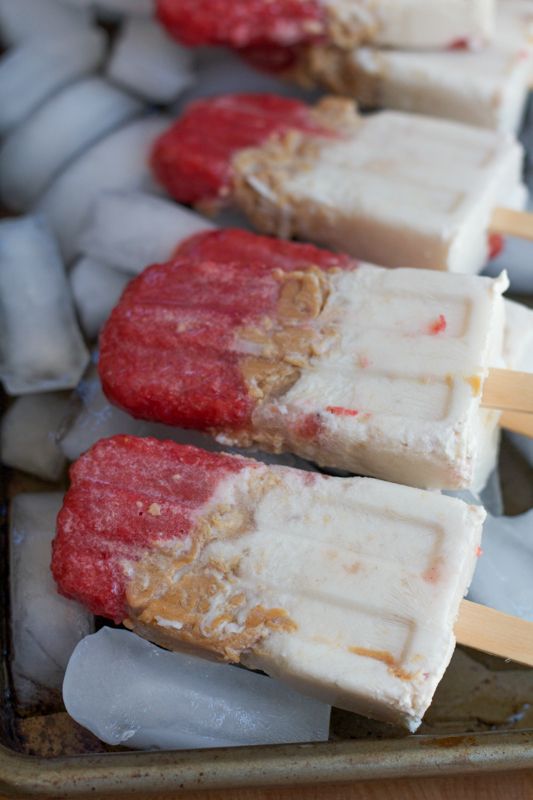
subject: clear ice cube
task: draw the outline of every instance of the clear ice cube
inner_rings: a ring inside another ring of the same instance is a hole
[[[214,226],[210,221],[198,214],[172,202],[141,192],[109,192],[101,195],[93,205],[86,227],[80,238],[80,250],[89,257],[131,274],[138,274],[149,265],[167,261],[180,243],[186,238],[202,231],[213,230]]]
[[[143,749],[184,749],[320,741],[328,739],[330,707],[316,700],[305,697],[269,678],[237,667],[216,663],[188,655],[167,652],[125,630],[104,628],[78,644],[69,662],[63,685],[63,698],[68,712],[78,722],[107,743]]]
[[[64,672],[69,658],[76,644],[93,630],[93,619],[89,612],[77,603],[59,595],[50,571],[51,542],[55,534],[56,517],[62,503],[62,493],[40,493],[36,494],[19,494],[12,500],[10,512],[10,578],[12,646],[13,656],[11,664],[13,680],[18,701],[23,706],[32,706],[39,702],[48,702],[61,688]]]
[[[73,160],[103,136],[141,113],[143,109],[142,103],[99,77],[89,77],[65,88],[48,101],[36,111],[7,138],[0,150],[0,197],[8,207],[20,211],[28,209],[36,202],[53,178]]]
[[[58,0],[13,0],[0,0],[0,31],[3,42],[11,47],[31,38],[40,39],[53,36],[68,36],[86,28],[90,23],[90,17],[87,9],[72,6]]]
[[[77,324],[67,279],[56,243],[44,221],[36,216],[0,221],[0,377],[7,392],[14,395],[73,388],[78,382],[88,361],[89,356]]]
[[[13,128],[18,125],[44,102],[52,94],[81,76],[96,70],[105,58],[106,40],[102,32],[93,29],[67,35],[28,41],[9,51],[0,63],[0,135],[4,135]]]
[[[125,287],[130,280],[130,276],[92,259],[87,257],[82,257],[76,262],[69,275],[73,296],[83,330],[89,340],[95,339],[114,306],[118,301]]]
[[[63,393],[44,393],[24,396],[16,399],[4,415],[1,422],[1,460],[7,466],[27,472],[45,480],[54,481],[60,477],[66,462],[65,458],[56,441],[57,430],[67,411],[70,395]]]
[[[124,23],[115,45],[106,70],[109,79],[149,102],[160,104],[168,104],[174,102],[179,95],[194,82],[192,67],[193,56],[191,50],[181,46],[169,37],[161,25],[152,20],[132,17]]]
[[[126,125],[95,144],[56,178],[42,198],[38,207],[46,217],[58,237],[65,260],[69,263],[79,252],[79,238],[91,207],[101,193],[113,190],[136,190],[160,191],[153,181],[148,161],[151,148],[156,137],[169,127],[170,119],[160,116],[150,116]]]

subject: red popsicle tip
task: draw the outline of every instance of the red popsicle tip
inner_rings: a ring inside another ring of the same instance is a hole
[[[154,543],[187,538],[193,529],[197,512],[212,496],[222,479],[247,467],[258,466],[257,462],[242,458],[205,452],[196,448],[145,438],[117,436],[97,443],[70,468],[71,483],[58,518],[56,538],[53,543],[52,572],[62,594],[80,601],[94,613],[121,622],[126,615],[125,593],[129,569]]]
[[[333,131],[324,127],[313,115],[313,110],[302,102],[269,94],[233,94],[198,101],[189,106],[181,118],[156,140],[151,155],[151,165],[156,178],[177,201],[188,204],[217,205],[228,199],[232,189],[232,159],[240,150],[261,145],[272,136],[296,130],[316,135],[332,135]]]
[[[176,259],[168,264],[151,267],[130,283],[101,334],[99,368],[103,388],[110,401],[137,417],[200,430],[222,430],[245,436],[250,433],[253,411],[259,401],[298,375],[298,369],[283,357],[288,335],[292,336],[290,347],[299,346],[306,352],[315,333],[312,326],[313,302],[309,306],[307,289],[315,287],[316,279],[308,276],[313,270],[354,269],[357,263],[345,255],[336,255],[312,246],[281,241],[241,231],[228,230],[205,233],[191,238],[178,249]],[[279,276],[302,271],[292,284]],[[283,316],[286,312],[297,315],[288,321]]]
[[[317,0],[225,0],[157,0],[157,16],[171,35],[186,45],[224,45],[239,49],[245,47],[267,45],[289,46],[312,41],[326,33],[326,15],[321,3]]]

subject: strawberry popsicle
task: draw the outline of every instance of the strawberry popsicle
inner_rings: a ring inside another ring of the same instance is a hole
[[[249,47],[284,48],[304,45],[317,40],[323,40],[340,47],[357,46],[364,42],[402,48],[446,48],[460,43],[469,47],[481,46],[493,36],[495,19],[494,0],[382,0],[233,0],[229,4],[221,0],[157,0],[157,10],[159,19],[171,34],[186,45],[218,44],[240,49]]]
[[[374,480],[332,478],[282,467],[269,467],[249,459],[205,452],[170,442],[119,436],[98,442],[71,469],[71,486],[59,515],[51,569],[63,595],[82,601],[93,613],[114,619],[167,649],[188,649],[262,670],[303,692],[349,710],[417,729],[456,646],[453,629],[461,601],[472,579],[485,511],[454,498]]]
[[[205,207],[232,201],[244,210],[259,230],[285,237],[295,236],[346,251],[361,259],[386,266],[407,266],[474,274],[483,267],[491,251],[491,222],[497,207],[522,208],[528,195],[522,181],[523,149],[511,136],[447,121],[397,112],[382,112],[361,118],[350,101],[327,97],[314,107],[271,95],[230,95],[196,102],[154,145],[151,162],[156,176],[178,201]]]
[[[128,286],[101,334],[99,369],[103,388],[110,401],[136,417],[214,433],[224,445],[257,446],[272,452],[289,451],[324,466],[427,488],[481,488],[496,460],[499,412],[479,407],[488,368],[502,365],[505,275],[495,279],[407,269],[387,270],[311,247],[232,230],[202,233],[182,244],[172,262],[148,268]]]

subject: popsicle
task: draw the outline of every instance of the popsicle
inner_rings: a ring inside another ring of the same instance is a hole
[[[454,498],[368,479],[341,479],[280,467],[269,467],[254,461],[151,439],[120,436],[98,442],[71,469],[71,485],[59,516],[51,566],[62,595],[80,600],[95,614],[111,618],[166,648],[192,650],[262,670],[301,691],[341,707],[416,729],[452,654],[455,643],[453,628],[461,601],[470,583],[479,549],[484,511]]]
[[[351,101],[327,97],[313,107],[277,96],[253,95],[225,95],[193,103],[176,123],[157,140],[152,151],[152,167],[157,178],[178,201],[206,208],[232,200],[245,212],[259,230],[285,237],[294,236],[348,252],[359,258],[385,266],[408,266],[465,273],[478,273],[494,248],[491,233],[509,233],[516,217],[525,230],[513,228],[513,233],[533,237],[531,216],[507,210],[524,206],[527,194],[521,178],[523,149],[511,136],[443,120],[388,111],[360,118]]]
[[[232,229],[197,234],[178,248],[174,261],[148,268],[128,286],[101,333],[99,370],[103,388],[109,400],[135,417],[212,432],[226,445],[259,447],[276,453],[286,450],[324,466],[427,488],[481,488],[496,459],[499,411],[482,407],[488,386],[489,367],[502,366],[505,275],[495,279],[407,269],[387,270],[301,244],[289,243]]]
[[[383,49],[369,46],[346,50],[327,44],[318,43],[301,51],[296,64],[290,66],[289,74],[308,85],[317,83],[340,95],[354,98],[365,108],[388,108],[457,120],[468,124],[515,133],[521,122],[531,80],[533,60],[532,42],[533,22],[533,6],[529,0],[507,0],[498,6],[496,38],[491,46],[478,50],[459,49],[429,52]]]
[[[479,46],[491,38],[494,30],[495,0],[404,0],[303,0],[234,0],[229,4],[219,0],[157,0],[158,17],[170,33],[183,43],[189,45],[213,44],[226,45],[236,48],[259,47],[272,50],[304,45],[317,40],[327,41],[341,47],[354,46],[369,41],[380,45],[407,48],[444,48],[461,44],[465,46]]]

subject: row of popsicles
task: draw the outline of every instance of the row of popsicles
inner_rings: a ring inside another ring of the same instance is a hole
[[[108,585],[102,572],[104,565],[112,570],[113,578],[119,592],[124,591],[124,586],[116,583],[117,578],[124,566],[123,559],[128,557],[128,547],[119,546],[119,542],[111,534],[111,539],[106,546],[108,554],[102,563],[97,554],[90,548],[95,547],[98,553],[102,553],[102,542],[92,534],[85,529],[81,523],[85,523],[85,514],[92,505],[88,497],[84,493],[82,502],[79,507],[81,515],[81,522],[68,531],[66,547],[67,553],[70,547],[71,557],[66,556],[67,566],[65,574],[61,573],[65,563],[59,555],[56,559],[56,573],[59,577],[60,583],[66,593],[72,595],[72,591],[69,590],[69,580],[76,586],[75,595],[89,604],[93,611],[98,610],[102,613],[109,615],[111,606],[105,604],[113,602],[113,597],[109,594]],[[341,257],[328,254],[307,246],[278,243],[272,240],[261,239],[250,234],[246,235],[241,232],[233,232],[229,231],[220,233],[209,233],[198,236],[183,245],[183,252],[191,254],[191,263],[183,269],[183,277],[186,283],[187,273],[193,279],[193,256],[195,252],[203,264],[207,257],[207,263],[212,266],[217,255],[221,258],[224,265],[224,258],[234,259],[237,253],[249,258],[251,253],[254,253],[259,262],[260,257],[266,265],[269,255],[274,258],[278,269],[286,270],[290,274],[291,268],[296,269],[302,266],[302,257],[306,260],[318,261],[322,258],[330,268],[337,266],[345,260],[344,268],[348,271],[358,272],[367,269],[363,266],[354,270],[350,269],[353,265],[350,259],[345,259]],[[416,722],[413,714],[420,716],[420,711],[407,711],[407,717],[397,716],[397,709],[395,710],[395,701],[388,698],[385,708],[375,706],[369,707],[358,702],[354,704],[353,699],[339,699],[334,701],[375,715],[398,720],[403,719],[405,723],[410,719],[409,725],[415,726]],[[97,526],[100,531],[105,530],[109,531],[110,515],[116,514],[118,510],[117,502],[120,498],[120,489],[111,485],[109,497],[110,507],[102,498],[98,507],[104,521],[102,525]],[[163,520],[159,519],[161,515],[157,507],[161,498],[159,497],[148,505],[148,520],[154,517],[158,528],[158,538],[161,531]],[[172,306],[173,298],[168,294],[168,287],[155,286],[156,293],[153,299],[159,297],[166,307],[166,314]],[[135,534],[135,538],[138,544],[146,545],[149,560],[152,556],[152,551],[150,547],[150,541],[146,539],[145,532],[141,530]],[[461,280],[457,277],[432,273],[427,273],[430,278],[443,279],[451,284],[456,283]],[[212,307],[209,294],[202,297],[205,304],[206,321],[210,318],[211,314],[217,310]],[[81,558],[82,552],[79,541],[72,534],[77,531],[83,539],[90,551],[86,557]],[[197,461],[197,473],[204,468],[204,456],[197,450],[194,457]],[[321,685],[320,692],[327,691],[328,680],[326,675],[327,669],[319,681],[320,676],[315,679]],[[145,471],[140,470],[138,477],[141,482],[145,482],[147,473],[157,475],[156,468]],[[109,560],[113,548],[118,546],[119,566]],[[424,330],[419,333],[423,338],[435,335],[442,335],[445,331],[439,330],[434,333]],[[378,656],[384,656],[386,663],[390,662],[392,650],[384,650],[383,652],[377,651]],[[94,597],[91,598],[90,592],[96,593],[96,595],[104,605],[96,608]],[[133,536],[135,531],[135,526],[128,522],[125,529],[129,531],[128,536]],[[337,536],[338,526],[334,516],[332,523],[333,528],[332,537]],[[429,702],[429,698],[433,690],[430,682],[427,694],[423,703]],[[389,486],[379,485],[377,490],[380,495],[384,490],[389,491]],[[235,306],[230,292],[227,298],[228,307]],[[146,332],[154,330],[150,320],[146,320]],[[148,270],[139,278],[137,282],[141,281],[149,276],[152,271]],[[485,283],[485,279],[477,278],[469,278],[473,282],[479,282],[480,286]],[[86,577],[85,585],[78,571],[81,566]],[[122,466],[122,471],[127,468],[130,460],[127,456]],[[397,273],[380,270],[385,275],[400,275],[401,271]],[[105,456],[104,473],[109,466],[109,459]],[[427,567],[430,571],[424,580],[431,574],[430,584],[434,576],[431,567]],[[193,397],[191,397],[191,410],[197,408]],[[281,670],[280,677],[288,677],[288,672]],[[413,278],[418,278],[426,273],[413,273]],[[365,653],[362,658],[372,658],[375,653],[371,654]],[[188,305],[188,297],[184,294],[183,299],[185,306]],[[348,523],[347,531],[349,535],[354,535]],[[126,482],[131,490],[132,482],[129,478]],[[174,326],[170,317],[170,327],[178,328],[179,324]],[[155,633],[150,628],[149,635],[153,638]],[[242,261],[241,270],[246,269],[246,264]],[[144,375],[140,371],[139,376],[142,383]],[[106,484],[109,480],[104,474],[103,480]],[[212,398],[206,395],[207,405]],[[142,440],[130,439],[133,444]],[[9,223],[9,225],[17,224],[23,226],[24,222],[19,223]],[[270,666],[270,672],[275,671],[275,666]],[[137,511],[141,518],[147,515]],[[232,286],[228,284],[225,289],[230,290]],[[175,531],[175,519],[171,529]],[[294,663],[291,669],[298,671]],[[70,508],[68,499],[65,508]],[[285,526],[276,526],[276,530],[280,529]],[[366,495],[367,489],[364,485],[363,490]],[[96,569],[97,577],[91,570]],[[179,448],[176,455],[179,456],[181,448]],[[372,652],[375,648],[365,648]],[[340,483],[344,484],[344,481],[340,481],[339,486],[340,490]],[[278,499],[275,507],[279,506]],[[91,464],[88,471],[92,471]],[[364,639],[368,643],[368,636]],[[253,313],[250,321],[253,322]],[[112,616],[117,617],[118,612]],[[212,278],[217,278],[214,273]],[[98,478],[97,484],[101,485]],[[462,592],[467,587],[463,586]],[[300,685],[305,686],[305,681]],[[92,529],[90,522],[88,527]],[[173,609],[172,614],[177,610]],[[202,248],[206,248],[203,253]],[[390,487],[391,491],[395,487]],[[347,490],[343,487],[342,491]],[[354,691],[350,688],[349,692]],[[337,272],[334,274],[343,274]],[[217,334],[216,330],[212,332]],[[434,675],[431,680],[435,679]],[[370,268],[376,270],[378,268]],[[188,489],[184,490],[188,493]]]
[[[485,512],[457,500],[368,479],[330,478],[150,439],[124,436],[100,441],[75,463],[54,542],[53,573],[62,592],[169,649],[186,647],[208,651],[225,660],[259,668],[324,701],[416,729],[453,652],[453,626],[474,570]],[[224,443],[291,449],[324,464],[324,452],[352,471],[373,471],[338,460],[362,450],[381,471],[398,464],[398,479],[407,482],[417,469],[416,422],[401,419],[415,407],[424,431],[420,441],[444,444],[441,458],[433,451],[412,482],[426,481],[445,453],[458,455],[460,438],[472,420],[471,407],[448,441],[438,434],[438,422],[415,395],[433,382],[426,372],[416,375],[410,396],[396,371],[402,354],[377,366],[368,412],[345,400],[365,383],[351,369],[369,370],[390,358],[391,323],[396,344],[404,338],[410,350],[406,362],[435,365],[438,355],[432,342],[454,341],[445,361],[448,371],[459,354],[461,379],[469,403],[480,394],[483,376],[467,374],[465,355],[479,365],[482,353],[489,354],[503,327],[502,285],[482,278],[378,268],[308,246],[263,239],[238,231],[204,233],[184,242],[171,262],[147,269],[127,287],[100,337],[99,370],[109,399],[139,418],[216,432]],[[388,406],[377,426],[382,439],[362,436],[358,425],[371,426],[381,397]],[[455,309],[453,286],[465,299],[470,281],[479,291]],[[397,440],[388,450],[383,440],[395,424]],[[439,414],[457,405],[438,397]],[[472,437],[480,445],[480,431],[491,426],[486,418]],[[376,351],[360,351],[361,337],[366,349],[378,338]],[[467,638],[468,643],[491,649],[490,643]],[[430,344],[427,353],[413,351],[420,342]],[[444,382],[450,389],[454,376],[447,371]],[[449,304],[438,314],[433,302]],[[456,341],[464,333],[466,348]]]
[[[177,0],[158,0],[159,17],[171,35],[186,45],[226,45],[266,70],[309,86],[317,84],[334,92],[356,99],[364,108],[382,107],[442,117],[503,131],[516,132],[522,117],[532,72],[531,43],[533,4],[528,0],[502,0],[498,2],[364,3],[335,0],[315,4],[294,2],[273,4],[267,0],[233,3],[227,13],[220,15],[217,0],[184,3]],[[305,16],[310,12],[319,16],[313,21]]]
[[[156,145],[153,160],[155,174],[179,201],[208,205],[232,197],[264,231],[311,238],[318,235],[321,244],[345,250],[372,263],[431,267],[463,272],[478,271],[490,253],[498,252],[501,231],[512,229],[508,216],[493,213],[499,208],[522,208],[526,199],[520,176],[523,153],[509,137],[406,114],[380,114],[361,119],[349,103],[326,101],[311,109],[289,99],[234,96],[194,107]],[[78,238],[91,201],[103,189],[151,186],[142,163],[165,122],[127,123],[143,111],[139,101],[99,79],[86,79],[57,91],[102,62],[103,46],[98,32],[85,27],[69,38],[43,37],[36,48],[35,34],[16,27],[13,6],[0,7],[0,20],[11,41],[23,43],[8,54],[0,68],[0,122],[15,126],[0,152],[1,176],[0,189],[4,202],[19,211],[36,207],[46,215],[60,237],[68,262],[78,251]],[[123,48],[117,47],[109,69],[109,78],[142,95],[142,82],[131,68],[132,59],[148,64],[161,57],[147,80],[157,85],[160,74],[173,83],[174,97],[192,79],[185,51],[163,40],[152,22],[133,21],[145,32],[125,29]],[[286,137],[292,139],[302,136],[300,151],[291,153]],[[322,152],[309,171],[306,163],[315,146]],[[125,48],[131,55],[115,69],[114,65]],[[189,182],[188,169],[194,170],[201,156],[204,163]],[[58,116],[66,121],[58,135],[54,125]],[[217,127],[216,138],[209,127],[213,120]],[[144,96],[154,100],[158,95],[147,91]],[[38,142],[39,158],[31,158]]]
[[[445,509],[430,508],[429,520],[406,518],[407,508],[420,510],[437,499],[429,495],[400,498],[400,486],[320,478],[304,473],[277,470],[154,441],[124,437],[100,442],[77,463],[60,517],[52,567],[62,591],[163,645],[207,649],[225,659],[259,667],[337,705],[416,728],[451,654],[453,621],[473,571],[482,517],[468,519],[460,533],[461,561],[447,565],[441,546],[459,556],[459,543],[450,544],[450,533],[461,528],[456,518],[448,530]],[[100,371],[109,398],[138,417],[215,431],[226,444],[259,444],[275,450],[291,449],[326,464],[328,447],[337,465],[361,472],[361,465],[338,462],[343,452],[374,449],[358,428],[372,423],[373,412],[359,409],[345,398],[362,385],[349,371],[372,369],[376,355],[365,351],[384,329],[379,356],[387,360],[391,333],[410,342],[447,334],[456,339],[478,315],[471,299],[454,320],[456,331],[450,330],[446,313],[437,313],[428,300],[438,296],[437,286],[427,287],[417,306],[430,316],[422,322],[408,305],[407,275],[401,270],[392,273],[303,246],[271,243],[231,233],[200,235],[179,250],[173,263],[150,268],[128,287],[101,336]],[[216,129],[226,162],[205,177],[202,164],[180,144],[196,145],[197,119],[182,124],[182,141],[167,137],[178,162],[165,165],[180,187],[222,176],[222,197],[233,181],[227,155],[227,130],[246,136],[246,127],[210,106],[205,131]],[[390,467],[396,456],[404,482],[417,447],[404,427],[398,448],[375,447],[372,457]],[[369,379],[368,404],[373,410],[383,395],[387,406],[397,355]],[[288,132],[278,103],[265,100],[261,136]],[[393,555],[390,571],[383,556],[402,535],[412,538],[406,577]],[[320,123],[293,106],[297,123],[286,126],[321,135]],[[392,401],[393,417],[414,406],[416,394],[404,386],[405,396]],[[498,311],[493,307],[483,349],[490,353]],[[438,626],[430,633],[428,618],[415,619],[414,609],[433,604],[430,617]],[[374,297],[376,275],[395,284]],[[440,277],[434,273],[411,273],[414,285]],[[383,594],[372,607],[364,600],[379,586]],[[457,455],[457,428],[444,449]],[[420,470],[425,479],[437,460],[433,454]],[[480,383],[461,373],[467,384],[479,397]],[[420,564],[412,555],[423,544],[429,548]],[[425,444],[436,428],[432,416],[424,434]],[[311,147],[304,170],[309,171],[317,152]],[[148,474],[155,476],[157,489],[147,492]],[[454,404],[439,398],[439,414]],[[414,377],[419,387],[427,382],[427,373]],[[349,643],[356,629],[364,644]],[[435,356],[430,346],[425,358],[433,367]],[[443,380],[449,388],[454,380],[448,371]],[[91,499],[93,490],[99,492],[99,508]],[[444,606],[437,603],[439,591],[445,592]],[[388,576],[377,578],[378,565]],[[424,422],[424,402],[417,409]]]
[[[233,601],[239,594],[237,590],[231,599],[230,605],[235,612],[235,622],[228,620],[218,620],[216,617],[210,620],[210,624],[216,622],[212,631],[210,630],[207,631],[207,636],[205,636],[205,630],[200,631],[201,637],[213,640],[214,638],[220,644],[217,640],[221,637],[218,635],[222,633],[222,640],[224,636],[229,635],[231,642],[230,646],[232,647],[235,643],[235,638],[242,633],[247,635],[251,632],[248,630],[236,630],[231,628],[232,623],[245,629],[247,628],[253,628],[253,633],[258,634],[260,638],[266,639],[267,635],[264,630],[267,629],[267,633],[274,631],[279,634],[283,633],[289,635],[292,631],[290,630],[291,624],[299,625],[300,634],[303,628],[305,628],[305,620],[300,620],[298,616],[302,610],[296,601],[294,614],[298,617],[298,623],[291,619],[286,618],[291,616],[280,613],[280,607],[278,607],[267,609],[261,609],[258,613],[257,604],[250,610],[256,613],[255,618],[252,614],[252,620],[247,619],[250,615],[246,613],[247,611],[246,602],[241,603],[242,608],[237,604],[233,609]],[[390,649],[381,650],[371,647],[360,646],[357,644],[348,646],[349,655],[353,656],[376,661],[382,664],[386,669],[385,684],[391,676],[400,680],[404,679],[400,675],[402,668],[399,656],[395,655],[397,648],[397,643],[396,634],[393,630],[393,640],[394,646]],[[426,693],[422,692],[422,698],[418,707],[415,702],[410,708],[408,705],[400,709],[400,716],[398,716],[398,698],[394,696],[398,689],[398,685],[397,683],[396,688],[392,689],[387,701],[385,704],[386,708],[371,708],[370,713],[375,713],[391,717],[393,716],[397,719],[401,719],[411,725],[415,725],[420,713],[420,708],[424,706],[424,703],[427,703],[427,695],[431,693],[431,689],[432,683],[435,679],[436,675],[441,668],[442,664],[442,659],[441,659],[435,672],[428,678],[424,678],[424,681],[428,682],[426,687],[427,691]],[[295,294],[294,287],[290,286],[288,290],[289,300],[294,300],[299,313],[303,311],[304,324],[298,324],[298,316],[295,320],[291,318],[291,328],[305,328],[308,320],[306,316],[308,312],[307,297],[306,299],[307,289],[306,285],[301,286],[303,287],[296,287],[296,298],[290,298]],[[287,676],[292,674],[295,680],[301,680],[312,684],[315,683],[320,684],[323,688],[324,679],[327,683],[327,676],[318,670],[317,675],[306,676],[302,676],[301,666],[296,660],[291,663],[289,658],[289,663],[284,665],[285,669],[281,669],[281,674]],[[212,565],[209,560],[210,556],[208,553],[206,564],[200,564],[199,575],[193,576],[189,581],[188,577],[185,582],[190,588],[194,589],[195,581],[200,585],[202,585],[206,577],[209,581],[213,578]],[[91,592],[97,591],[97,595],[100,591],[103,598],[110,602],[112,599],[105,590],[105,580],[102,584],[100,575],[97,576],[92,584],[87,586],[87,596],[83,598],[90,603]],[[269,502],[274,503],[276,508],[280,509],[280,513],[283,513],[284,503],[286,500],[289,504],[292,502],[291,497],[291,492],[288,492],[286,498],[283,494],[283,502],[280,502],[278,497],[274,494],[269,501],[269,496],[265,495],[266,509],[269,514]],[[431,331],[430,335],[438,336],[444,332],[448,324],[447,318],[443,321],[441,321],[440,314],[431,322],[435,324],[435,332]],[[159,625],[160,620],[156,620],[156,626],[163,627],[169,627],[172,629],[179,630],[181,623],[179,619],[175,620],[172,616],[177,609],[171,605],[171,619],[166,621],[172,623],[171,626]],[[125,570],[124,558],[129,558],[131,551],[123,551],[119,554],[118,575],[122,574],[121,570]],[[313,273],[311,283],[313,283],[313,279],[317,279],[314,282],[319,284],[319,289],[324,289],[324,293],[330,296],[330,290],[329,286],[322,287],[322,276]],[[152,502],[148,509],[148,516],[156,518],[162,515],[153,506],[158,504],[156,499],[153,504]],[[297,363],[295,364],[290,362],[295,360],[292,356],[296,356],[296,362],[298,362],[298,357],[302,355],[298,350],[295,352],[291,352],[289,361],[288,362],[291,367],[299,368],[303,365]],[[433,564],[428,564],[429,575],[432,577],[426,582],[431,583],[434,577],[437,583],[440,581],[440,575],[438,578]],[[288,644],[289,650],[293,647],[298,648],[298,637],[289,637],[286,643],[284,641],[282,649]],[[87,564],[89,565],[92,563],[96,568],[97,574],[99,569],[98,561],[98,557],[95,558],[95,552],[90,552]],[[369,698],[360,697],[357,706],[360,710],[364,710],[369,707],[363,704],[366,703],[370,703]],[[275,288],[273,292],[272,284],[268,288],[268,279],[265,287],[266,298],[260,298],[269,301],[269,295],[275,294]],[[76,572],[74,571],[71,576],[78,587],[77,591],[83,591],[83,586],[77,578]],[[139,543],[142,549],[143,544],[151,544],[143,535],[142,529],[139,533]],[[113,497],[117,498],[120,493],[120,487],[115,487],[110,494],[111,502],[114,502]],[[250,574],[254,579],[257,569],[257,564],[252,561],[250,565]],[[103,544],[93,537],[88,536],[87,542],[94,544],[97,548]],[[194,620],[192,622],[186,620],[186,628],[189,623],[192,627],[191,630],[185,631],[184,632],[196,634],[196,630]],[[250,487],[251,498],[252,502],[256,502],[254,481]],[[197,460],[197,465],[202,466],[207,463],[199,454],[194,456]],[[358,410],[356,409],[348,409],[344,406],[338,406],[332,405],[331,407],[338,411],[342,409],[353,412]],[[163,563],[155,565],[157,568],[166,569],[165,564],[165,559],[168,554],[164,553],[162,559],[161,559]],[[171,569],[175,568],[176,564],[175,553],[170,553]],[[225,491],[233,492],[233,488],[231,485],[226,487],[221,487],[222,495],[223,500]],[[346,414],[348,415],[334,413],[333,416],[340,416],[341,418],[345,416],[354,418],[358,416],[358,414]],[[300,586],[300,581],[297,579],[301,576],[296,576],[294,584],[296,594]],[[261,346],[261,341],[258,342],[253,338],[257,332],[253,330],[251,344]],[[205,331],[209,339],[209,334],[216,337],[217,333],[216,325],[212,331]],[[247,355],[252,357],[257,356],[257,350],[252,349],[252,351],[245,351]],[[270,475],[265,475],[261,478],[261,482],[269,483],[271,479]],[[285,479],[289,485],[291,480],[298,482],[300,479],[293,476],[290,476]],[[291,522],[296,523],[298,522],[298,508],[295,516],[291,514]],[[235,520],[222,519],[221,521],[223,526],[227,523],[232,524],[236,522]],[[370,634],[365,634],[365,641],[367,645],[372,643]],[[79,548],[76,544],[76,542],[72,542],[74,555],[79,552]],[[276,659],[280,652],[274,647],[273,653],[270,657]],[[348,686],[348,692],[352,695],[358,691],[352,686]],[[181,553],[182,542],[175,542],[178,553]],[[152,559],[152,549],[149,546],[147,556],[150,562]],[[313,356],[318,355],[315,351],[315,343],[311,341],[310,344],[313,349],[312,354]],[[105,458],[105,467],[109,466],[112,461],[112,458]],[[194,319],[193,321],[193,336],[191,340],[191,344],[194,350],[195,341],[194,340]],[[285,335],[286,331],[282,330],[281,333],[282,344],[287,338]],[[351,703],[350,707],[355,707],[352,696],[351,700],[346,700],[345,705]],[[119,543],[116,538],[111,544],[111,549],[114,553],[113,547]],[[176,452],[176,458],[178,461],[180,457],[187,457],[186,454],[184,456],[180,456],[181,450]],[[450,599],[451,595],[448,595],[448,600],[453,604],[457,598],[455,596]],[[272,615],[269,614],[261,616],[265,610],[276,612]],[[322,560],[324,555],[322,551],[318,552],[317,558]],[[339,664],[345,655],[344,651],[339,654]],[[128,454],[125,465],[126,467],[129,462],[131,465],[131,459]],[[73,503],[75,504],[75,486],[70,499],[74,498]],[[194,503],[189,503],[192,508],[192,513],[193,513],[200,508],[194,509]],[[111,507],[111,506],[106,506],[104,510],[108,515]],[[193,535],[195,528],[193,528],[190,532],[191,536],[186,537],[195,539]],[[248,506],[248,502],[247,498],[244,498],[245,511]],[[363,620],[367,614],[368,609],[363,609]],[[147,613],[148,620],[150,625],[153,623],[148,612]],[[273,359],[271,353],[266,359],[275,360],[276,352]],[[263,357],[263,353],[259,350],[259,362]],[[126,587],[122,584],[118,589],[126,591]],[[293,494],[300,494],[299,483],[298,488]],[[132,533],[136,530],[132,524],[130,529]],[[179,603],[179,607],[183,612],[183,603]],[[223,548],[220,556],[224,557],[225,552]],[[333,503],[337,504],[337,497],[334,497]],[[142,607],[141,612],[142,613],[146,612],[146,608]],[[187,495],[188,487],[184,488],[185,495]],[[274,541],[272,544],[274,551],[276,550],[275,543]],[[223,631],[216,629],[223,625]],[[250,343],[246,340],[245,344],[247,348]],[[150,564],[148,569],[149,573],[153,565]],[[261,656],[262,659],[269,657],[263,654]],[[178,333],[187,333],[186,329],[183,330]],[[133,440],[133,447],[137,446],[135,440]],[[289,304],[289,317],[291,313],[290,302]],[[91,528],[91,521],[88,519],[89,528]],[[206,301],[209,305],[210,300],[207,296]],[[265,308],[270,309],[267,301]],[[275,666],[272,666],[270,670],[271,671],[275,670]],[[114,451],[112,447],[110,451],[113,456]],[[67,504],[66,508],[67,510],[72,507]],[[82,522],[88,521],[83,516]],[[162,599],[158,597],[155,599],[159,602]],[[201,340],[203,336],[199,336],[197,341]],[[274,553],[272,557],[277,558],[275,551]],[[224,592],[225,590],[224,581],[222,581]],[[199,318],[202,316],[201,309],[199,309],[200,313]],[[226,467],[221,467],[223,473]],[[120,453],[117,449],[118,456],[120,459]],[[227,643],[223,642],[223,646],[226,647]],[[391,687],[386,686],[387,692]],[[333,338],[337,338],[334,331]],[[221,341],[220,345],[224,345],[224,341]],[[157,561],[156,554],[155,553],[154,560]],[[107,606],[108,613],[111,606]],[[281,611],[285,611],[287,610],[281,607]],[[442,328],[444,323],[446,323],[446,327]],[[179,475],[178,470],[174,475]],[[270,556],[265,553],[265,558]],[[215,574],[215,579],[220,577]],[[311,304],[315,301],[311,298]],[[348,486],[346,486],[346,492],[348,492]],[[418,680],[422,677],[418,674]],[[140,305],[144,302],[144,298],[143,298]],[[61,576],[67,580],[69,579],[64,576]],[[389,641],[385,639],[384,642],[386,643]],[[251,377],[255,380],[255,375]],[[103,480],[107,480],[106,475]],[[87,487],[88,492],[91,487]],[[473,531],[475,526],[471,526]],[[427,576],[423,579],[427,581]],[[149,598],[150,603],[153,598]],[[448,645],[449,647],[449,639],[447,639]],[[331,490],[335,493],[336,489]],[[131,579],[132,575],[127,576]],[[311,307],[311,313],[314,311]],[[209,512],[210,508],[205,510]],[[218,515],[218,509],[215,510]],[[307,335],[307,331],[303,332]],[[163,451],[161,451],[162,457],[163,455]],[[153,474],[157,474],[155,470]],[[362,491],[366,492],[366,488]],[[218,518],[214,522],[218,522]],[[119,561],[121,557],[123,561]],[[226,576],[222,575],[222,579]],[[339,580],[339,588],[341,584]],[[259,614],[259,618],[257,618],[257,614]],[[303,281],[307,284],[308,281]],[[285,305],[284,300],[282,305]],[[203,521],[200,518],[200,523]],[[288,578],[288,583],[291,583]],[[258,605],[261,606],[261,601]],[[121,613],[124,610],[120,609]],[[369,615],[372,616],[372,611]],[[308,277],[306,274],[304,278]],[[408,661],[409,656],[406,657]],[[294,332],[293,330],[288,333]],[[468,571],[467,567],[464,568]],[[244,546],[248,546],[248,543]],[[411,681],[414,683],[417,681]],[[188,509],[190,512],[191,508]],[[120,547],[118,549],[120,552]],[[245,598],[246,600],[250,598]],[[350,271],[354,270],[346,270]]]

